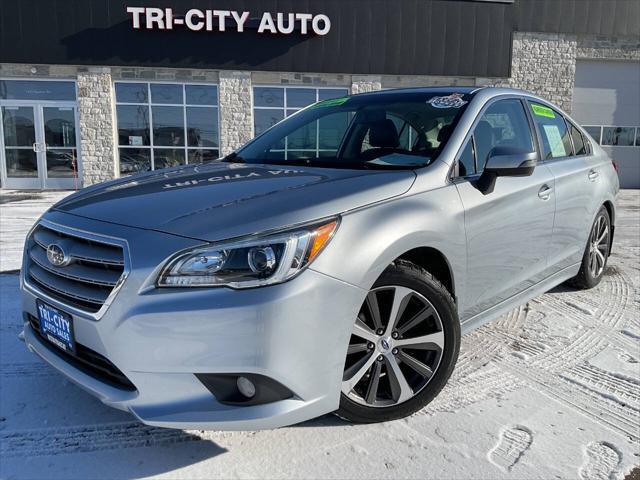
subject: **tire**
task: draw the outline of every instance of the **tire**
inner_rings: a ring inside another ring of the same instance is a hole
[[[605,272],[611,245],[611,224],[609,214],[606,208],[603,205],[598,212],[591,228],[585,249],[580,269],[577,275],[568,281],[567,283],[576,288],[581,289],[589,289],[594,287],[600,283]]]
[[[345,362],[340,406],[335,415],[355,423],[371,423],[388,421],[406,417],[423,408],[437,396],[451,375],[458,357],[460,345],[460,325],[454,300],[448,290],[427,271],[408,261],[398,260],[389,266],[372,287],[356,319]],[[393,316],[397,320],[389,327],[389,321]],[[379,315],[372,314],[376,309]],[[355,378],[362,372],[360,379]],[[393,315],[395,309],[399,315]]]

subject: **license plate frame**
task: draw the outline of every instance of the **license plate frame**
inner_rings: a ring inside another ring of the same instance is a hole
[[[57,308],[38,300],[36,303],[38,314],[41,335],[50,343],[63,351],[75,355],[76,351],[75,332],[74,333],[73,319],[71,315]]]

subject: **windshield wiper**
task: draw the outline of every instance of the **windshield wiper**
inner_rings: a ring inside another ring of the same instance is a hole
[[[315,167],[320,168],[346,169],[359,170],[410,170],[418,167],[417,166],[409,165],[402,165],[380,164],[358,161],[318,161],[299,159],[293,160],[265,160],[261,162],[268,165],[289,166]]]
[[[228,155],[221,160],[222,162],[233,163],[246,163],[246,161],[240,156],[235,152],[232,152],[232,153]]]

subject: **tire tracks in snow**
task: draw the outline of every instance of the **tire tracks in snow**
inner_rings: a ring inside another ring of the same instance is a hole
[[[545,295],[530,302],[535,310],[541,310],[549,320],[556,319],[560,322],[570,319],[578,324],[578,331],[564,342],[556,346],[540,349],[535,347],[536,338],[528,339],[518,334],[518,342],[535,346],[518,346],[519,350],[531,353],[524,359],[516,352],[497,360],[498,365],[515,376],[535,384],[540,390],[565,404],[578,410],[613,429],[638,440],[637,420],[640,415],[640,404],[637,396],[640,380],[594,367],[587,362],[603,350],[613,345],[620,346],[620,332],[630,320],[624,313],[631,310],[632,294],[635,290],[630,279],[613,267],[602,283],[598,295],[581,292]],[[510,337],[508,331],[491,334],[496,340]]]
[[[103,424],[6,431],[0,431],[0,458],[17,457],[47,456],[74,453],[168,445],[188,442],[211,441],[226,436],[224,432],[188,431],[147,426],[135,421]]]

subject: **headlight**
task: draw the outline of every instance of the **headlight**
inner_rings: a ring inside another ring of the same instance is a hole
[[[314,260],[330,240],[338,225],[338,218],[282,232],[224,243],[218,243],[186,251],[169,260],[156,282],[159,287],[206,287],[225,286],[233,288],[248,288],[269,285],[283,282],[293,277],[299,273]]]

